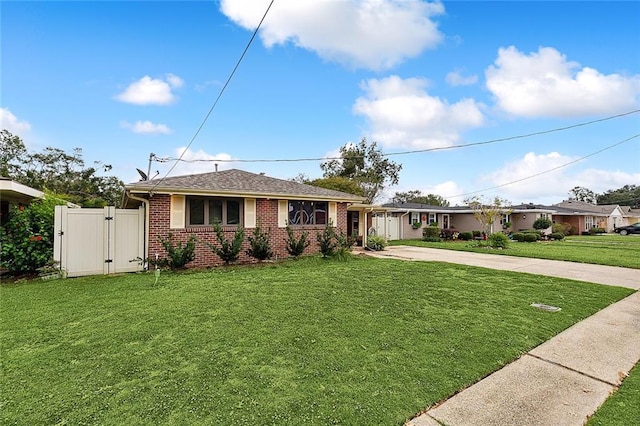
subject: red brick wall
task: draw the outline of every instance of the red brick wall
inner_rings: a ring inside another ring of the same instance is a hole
[[[173,236],[173,242],[186,242],[191,234],[196,235],[197,240],[195,260],[187,266],[192,267],[200,267],[219,266],[223,263],[206,243],[218,245],[217,238],[212,227],[187,227],[183,229],[170,229],[170,195],[154,195],[150,200],[149,253],[149,257],[154,259],[157,253],[161,259],[167,256],[159,238],[166,238],[170,232]],[[275,259],[290,257],[286,251],[286,241],[287,237],[286,228],[278,228],[278,200],[268,199],[256,199],[256,210],[257,224],[265,231],[270,231],[271,247]],[[317,244],[316,235],[324,229],[324,225],[317,226],[296,226],[292,228],[297,239],[303,231],[308,232],[311,244],[305,249],[305,254],[318,253],[319,249]],[[347,225],[347,208],[346,203],[337,203],[337,229],[346,233]],[[239,261],[244,262],[252,262],[256,260],[247,255],[246,251],[249,247],[247,237],[253,233],[254,228],[245,228],[245,239]],[[226,239],[232,239],[236,228],[232,226],[223,227]]]

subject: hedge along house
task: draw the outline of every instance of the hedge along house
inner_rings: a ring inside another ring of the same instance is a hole
[[[256,226],[269,233],[274,256],[278,258],[287,257],[286,244],[287,237],[286,226],[290,226],[297,239],[304,232],[308,232],[311,244],[304,253],[319,252],[315,236],[330,223],[340,232],[348,232],[347,209],[349,205],[364,201],[363,197],[239,170],[220,171],[139,182],[125,185],[124,207],[131,208],[143,204],[146,210],[145,231],[145,257],[167,256],[160,240],[172,234],[174,242],[185,242],[194,234],[197,240],[195,260],[189,266],[203,267],[223,264],[205,243],[219,244],[212,225],[219,222],[227,239],[231,239],[238,226],[245,229],[245,238],[239,261],[250,261],[246,251],[249,246],[246,237],[252,234]]]

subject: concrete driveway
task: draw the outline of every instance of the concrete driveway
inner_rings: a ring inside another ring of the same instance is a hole
[[[388,257],[406,260],[423,261],[438,261],[482,267],[493,269],[544,275],[597,283],[607,285],[626,287],[640,291],[640,270],[618,267],[539,259],[459,251],[408,246],[388,246],[381,252],[365,252],[369,255],[376,257]]]

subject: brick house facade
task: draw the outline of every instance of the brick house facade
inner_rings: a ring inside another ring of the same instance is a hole
[[[160,240],[171,234],[174,242],[185,242],[194,234],[197,240],[195,258],[188,266],[193,267],[219,266],[223,263],[207,244],[219,245],[212,225],[206,220],[196,225],[190,224],[190,200],[215,200],[219,203],[230,200],[239,205],[240,226],[244,228],[245,236],[239,262],[255,261],[246,254],[249,244],[247,237],[253,233],[256,226],[269,233],[274,259],[289,258],[286,248],[287,233],[285,228],[289,223],[297,239],[304,232],[308,232],[310,244],[304,254],[320,252],[315,236],[324,230],[327,222],[331,222],[338,232],[347,232],[347,206],[362,201],[362,197],[237,170],[228,170],[204,174],[169,178],[157,184],[152,181],[144,181],[126,186],[125,203],[129,208],[144,203],[147,207],[146,250],[148,258],[166,258],[166,253]],[[307,206],[314,204],[324,207],[304,223],[290,224],[293,203],[303,203]],[[238,224],[222,224],[226,239],[232,239]],[[205,208],[206,214],[212,214],[210,205]]]

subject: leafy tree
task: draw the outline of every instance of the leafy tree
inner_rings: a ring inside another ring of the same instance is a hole
[[[248,236],[247,238],[249,242],[249,247],[247,250],[248,255],[255,258],[259,261],[270,259],[273,255],[270,245],[270,237],[268,232],[263,232],[259,226],[254,227],[253,236]]]
[[[214,253],[227,265],[237,260],[239,256],[244,238],[244,231],[242,227],[238,226],[234,234],[234,236],[231,240],[227,240],[224,235],[224,231],[218,222],[213,227],[213,228],[219,243],[219,247],[209,243],[206,243]]]
[[[405,192],[396,192],[393,198],[393,201],[399,203],[414,203],[427,205],[448,207],[450,205],[448,201],[443,197],[435,194],[429,194],[425,195],[419,190],[412,190]]]
[[[32,273],[52,262],[53,254],[54,228],[54,214],[55,206],[65,204],[64,200],[52,194],[47,194],[44,199],[34,200],[29,206],[12,205],[5,225],[0,230],[0,265],[13,274]]]
[[[41,190],[46,190],[61,194],[66,194],[69,201],[87,207],[102,207],[106,205],[117,205],[122,201],[123,182],[112,176],[100,176],[101,173],[110,172],[112,166],[96,161],[92,167],[87,167],[83,158],[81,148],[75,148],[72,153],[68,153],[58,148],[47,147],[41,152],[29,153],[20,138],[3,129],[0,134],[0,174],[28,186]]]
[[[609,205],[614,204],[633,207],[631,208],[640,208],[640,186],[632,185],[626,185],[621,188],[607,191],[602,194],[597,195],[597,205]]]
[[[473,211],[474,216],[481,224],[488,235],[492,234],[495,221],[502,215],[510,214],[512,210],[509,207],[511,203],[506,200],[496,196],[493,200],[488,201],[476,196],[475,196],[465,200],[465,202]]]
[[[592,191],[584,187],[576,186],[569,192],[570,198],[579,201],[594,204],[596,204],[596,194]]]
[[[307,184],[318,187],[335,190],[355,195],[364,196],[364,192],[360,185],[354,181],[345,177],[339,176],[330,176],[332,177],[320,178],[316,179],[306,182]]]
[[[397,184],[399,180],[399,172],[403,166],[384,157],[381,150],[377,149],[377,145],[375,141],[369,145],[364,137],[358,144],[347,144],[340,148],[340,158],[327,161],[321,164],[324,178],[341,177],[354,181],[362,190],[363,195],[370,204],[378,197],[383,189],[389,184]]]

